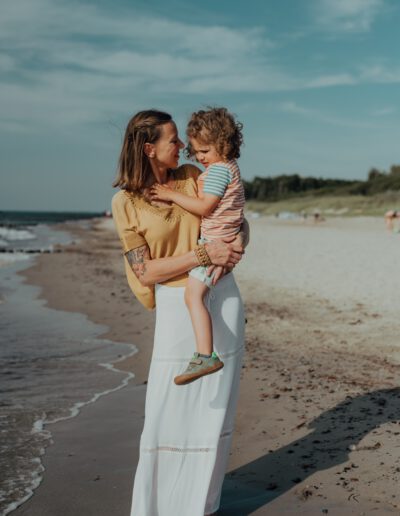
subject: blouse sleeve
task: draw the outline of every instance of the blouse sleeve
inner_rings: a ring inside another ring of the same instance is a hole
[[[138,232],[136,212],[135,208],[132,202],[124,192],[121,191],[114,195],[112,202],[112,212],[114,221],[123,249],[124,253],[147,244],[145,238]]]
[[[136,211],[132,201],[125,192],[120,191],[113,196],[112,205],[112,209],[113,217],[118,234],[121,241],[124,253],[147,244],[145,238],[139,233]],[[145,286],[141,284],[130,266],[126,256],[124,256],[124,260],[125,270],[129,286],[136,297],[144,307],[151,310],[155,307],[155,297],[154,286]]]

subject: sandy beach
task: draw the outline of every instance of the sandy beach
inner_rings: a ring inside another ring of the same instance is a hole
[[[223,494],[221,516],[268,515],[380,515],[400,513],[398,485],[400,478],[400,322],[397,311],[400,304],[400,277],[398,270],[400,251],[400,235],[385,231],[383,220],[373,218],[333,219],[317,224],[310,221],[286,221],[263,217],[251,220],[251,243],[235,273],[246,306],[247,320],[246,354],[243,370],[236,430]],[[41,287],[41,296],[52,309],[85,314],[92,322],[108,326],[102,338],[137,345],[138,353],[117,364],[118,368],[136,374],[127,386],[83,408],[77,417],[51,425],[52,442],[42,459],[44,468],[43,481],[29,500],[11,514],[29,516],[128,516],[134,473],[137,461],[147,374],[151,353],[154,313],[148,312],[135,300],[126,283],[119,241],[110,220],[96,221],[88,232],[77,225],[72,229],[79,242],[65,247],[61,253],[40,256],[33,267],[23,274],[27,282]]]

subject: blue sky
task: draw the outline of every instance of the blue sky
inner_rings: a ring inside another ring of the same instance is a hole
[[[302,175],[364,179],[372,166],[387,170],[394,163],[399,163],[400,119],[400,4],[395,0],[297,0],[230,1],[132,0],[96,1],[52,0],[2,0],[0,23],[0,209],[85,210],[103,210],[109,207],[122,133],[130,116],[140,109],[155,107],[172,113],[183,136],[186,122],[191,112],[208,105],[225,105],[244,123],[245,144],[240,162],[243,177],[298,173]]]

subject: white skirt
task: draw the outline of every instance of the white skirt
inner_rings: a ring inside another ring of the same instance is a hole
[[[173,381],[174,377],[185,369],[195,350],[195,340],[189,313],[184,301],[184,287],[156,286],[156,322],[154,346],[147,387],[144,427],[140,443],[140,455],[134,486],[131,516],[203,516],[217,511],[219,507],[222,485],[226,469],[234,424],[244,343],[244,313],[240,294],[232,274],[227,274],[209,292],[207,302],[212,317],[214,348],[225,364],[222,370],[183,386],[176,386]]]

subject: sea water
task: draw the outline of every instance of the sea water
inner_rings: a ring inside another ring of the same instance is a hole
[[[43,470],[41,458],[46,448],[52,441],[52,424],[62,419],[76,416],[84,405],[95,402],[99,397],[125,386],[134,374],[120,371],[113,364],[136,352],[136,348],[132,344],[111,342],[100,337],[108,328],[91,323],[83,314],[64,312],[47,308],[43,300],[39,300],[40,288],[25,284],[19,272],[30,266],[35,257],[30,251],[52,252],[61,244],[72,242],[68,232],[56,230],[41,221],[35,224],[31,218],[28,224],[13,223],[10,219],[0,229],[1,248],[0,259],[0,501],[0,514],[8,514],[30,496],[41,481]],[[81,225],[89,224],[82,220]]]

